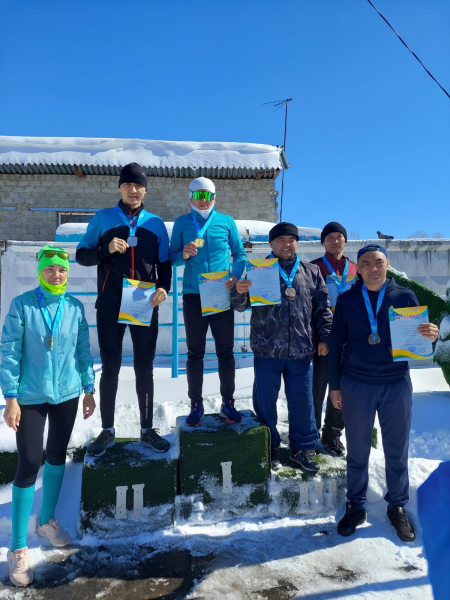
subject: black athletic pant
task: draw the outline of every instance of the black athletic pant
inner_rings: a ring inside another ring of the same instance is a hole
[[[210,326],[215,345],[218,362],[218,370],[220,382],[220,392],[223,399],[232,399],[235,391],[235,365],[233,349],[234,345],[234,309],[208,316],[202,316],[200,294],[183,294],[183,311],[186,334],[188,353],[186,368],[188,385],[188,395],[192,402],[202,402],[203,372],[203,362],[205,351],[208,326]]]
[[[56,466],[64,465],[66,461],[66,453],[77,412],[79,396],[55,405],[46,403],[31,405],[20,405],[21,413],[20,422],[16,436],[18,455],[18,465],[14,483],[15,487],[24,488],[31,487],[35,482],[41,464],[43,449],[44,429],[47,417],[49,421],[48,434],[46,449],[46,461],[50,464]]]
[[[313,390],[314,406],[317,430],[320,431],[322,423],[322,408],[328,384],[328,356],[319,356],[316,352],[313,357]],[[323,430],[332,435],[339,435],[344,428],[343,410],[335,409],[328,394],[327,400],[325,419]]]
[[[122,361],[122,346],[126,325],[118,323],[118,315],[116,311],[98,309],[97,314],[97,326],[100,354],[102,362],[102,371],[100,381],[100,409],[103,429],[114,427],[115,404],[120,370]],[[158,333],[158,309],[154,308],[150,326],[130,325],[130,332],[133,345],[134,363],[134,368],[136,379],[136,390],[140,412],[141,428],[152,428],[153,416],[153,397],[154,393],[153,376],[153,364]]]

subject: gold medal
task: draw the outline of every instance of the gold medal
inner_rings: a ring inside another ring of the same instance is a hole
[[[205,242],[203,238],[196,238],[194,241],[194,242],[198,248],[202,248],[203,247]]]

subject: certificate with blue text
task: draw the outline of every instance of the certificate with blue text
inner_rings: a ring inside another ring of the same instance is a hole
[[[119,314],[118,322],[124,324],[146,326],[150,326],[152,317],[153,309],[151,302],[156,289],[156,283],[145,282],[124,278],[123,280],[122,299]]]
[[[249,289],[250,301],[252,307],[274,305],[281,304],[281,293],[279,269],[277,257],[276,258],[264,259],[248,260],[246,263],[246,272],[247,280],[251,281],[252,285]]]
[[[417,307],[397,308],[389,307],[389,317],[393,359],[394,361],[421,360],[430,359],[433,355],[432,343],[431,340],[420,335],[417,330],[422,323],[429,323],[428,307],[424,306]]]
[[[224,286],[229,279],[229,271],[221,271],[217,272],[203,273],[198,276],[201,304],[202,316],[206,316],[226,311],[230,309],[230,291]]]

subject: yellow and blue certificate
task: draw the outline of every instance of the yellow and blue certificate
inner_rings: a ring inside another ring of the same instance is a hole
[[[432,342],[418,333],[418,327],[423,323],[429,323],[428,306],[420,306],[418,307],[397,308],[389,307],[389,317],[393,359],[394,361],[421,360],[430,359],[433,355]]]
[[[124,278],[123,280],[122,299],[119,314],[118,322],[124,324],[131,325],[150,326],[153,310],[151,302],[156,289],[156,284]]]
[[[269,259],[262,259],[250,260],[246,262],[246,272],[247,280],[251,281],[252,285],[249,289],[250,301],[252,307],[281,304],[281,294],[279,268],[277,258],[271,258]]]
[[[198,274],[201,304],[202,316],[206,316],[226,311],[230,309],[230,291],[225,287],[225,283],[229,280],[229,270],[225,271]]]

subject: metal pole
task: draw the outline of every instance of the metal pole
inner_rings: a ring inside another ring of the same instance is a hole
[[[289,101],[293,100],[288,98],[285,102],[285,119],[284,138],[284,142],[283,147],[285,153],[286,151],[286,147],[287,127],[288,105]],[[282,222],[282,209],[283,205],[284,185],[284,181],[285,169],[283,166],[282,175],[282,188],[281,192],[280,211],[280,222]]]
[[[173,292],[172,299],[173,304],[172,327],[172,378],[178,378],[179,374],[179,345],[178,338],[179,340],[178,301],[178,284],[177,267],[173,267],[172,282],[172,288]]]

